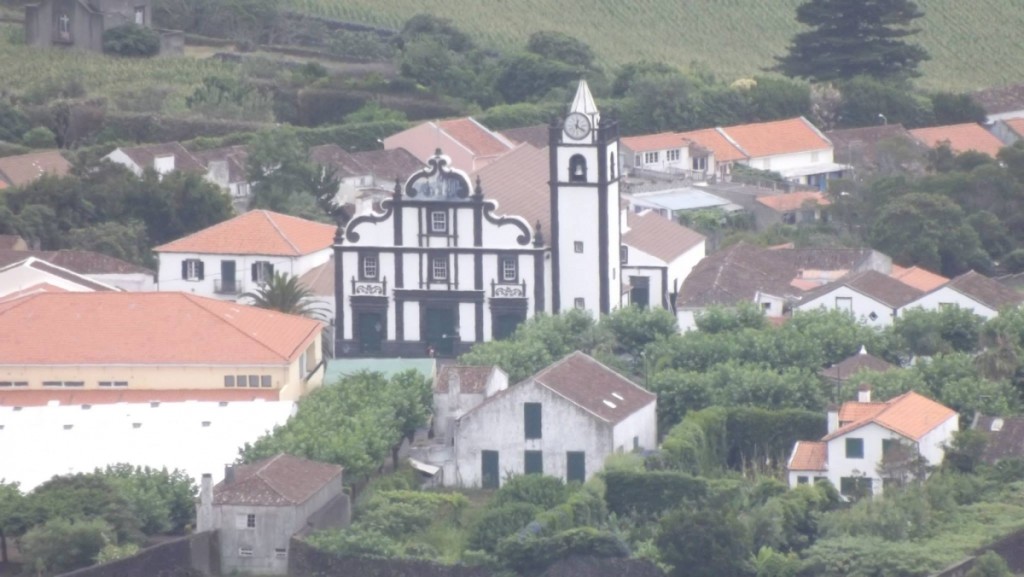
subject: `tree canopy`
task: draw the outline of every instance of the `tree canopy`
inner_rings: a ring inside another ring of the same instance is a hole
[[[904,40],[918,31],[911,24],[924,14],[912,0],[808,0],[797,8],[796,20],[812,29],[794,35],[787,55],[778,58],[777,69],[788,76],[803,78],[818,82],[844,80],[863,75],[881,79],[902,79],[917,76],[919,63],[928,58],[927,51]]]

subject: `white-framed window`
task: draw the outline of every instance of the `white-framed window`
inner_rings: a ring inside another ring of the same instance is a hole
[[[625,265],[628,263],[628,245],[620,245],[620,264]]]
[[[673,149],[666,151],[666,161],[670,162],[674,161],[678,161],[680,158],[680,149]]]
[[[236,516],[236,529],[252,529],[256,528],[256,514],[239,513]]]
[[[430,211],[430,232],[433,234],[442,234],[448,232],[448,214],[444,211],[438,210]]]
[[[253,548],[249,546],[243,546],[239,548],[239,554],[238,552],[239,557],[253,557]]]
[[[853,306],[852,297],[840,297],[836,296],[835,299],[835,308],[842,311],[849,312],[853,313]]]
[[[518,269],[516,257],[503,257],[501,260],[501,278],[503,282],[516,282],[518,279]]]
[[[660,153],[661,152],[656,151],[652,152],[644,152],[644,164],[650,164],[659,163]]]
[[[272,379],[271,375],[260,375],[260,388],[272,388]]]
[[[286,559],[287,557],[287,549],[285,548],[275,548],[275,558],[280,559]]]
[[[706,170],[707,166],[707,157],[696,157],[692,158],[692,169],[696,171],[702,171]]]
[[[101,387],[127,387],[129,382],[125,381],[99,381],[98,384]]]
[[[227,388],[231,388],[235,386],[235,375],[224,375],[224,386]]]
[[[256,515],[254,514],[248,514],[247,517],[246,524],[247,528],[256,528]]]
[[[201,281],[204,277],[204,271],[203,262],[199,259],[187,259],[182,262],[182,279],[189,281]]]
[[[584,245],[582,241],[575,241],[574,244],[574,252],[577,253],[583,253],[584,251]]]
[[[435,256],[431,258],[430,278],[434,281],[448,281],[448,261],[446,257],[442,256]]]
[[[577,309],[585,309],[585,299],[581,297],[578,297],[574,299],[574,307]]]
[[[261,284],[269,282],[274,277],[274,265],[268,261],[255,261],[251,267],[251,278],[253,282]]]
[[[377,254],[363,254],[362,259],[361,274],[363,279],[368,280],[375,280],[378,278],[379,270],[379,262]]]
[[[635,154],[634,159],[634,165],[638,166],[642,164],[642,155],[639,154]]]
[[[145,6],[137,6],[134,13],[135,19],[135,24],[141,26],[145,26]]]

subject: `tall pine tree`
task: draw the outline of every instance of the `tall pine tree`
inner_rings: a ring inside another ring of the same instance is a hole
[[[912,0],[808,0],[797,9],[797,21],[812,28],[793,37],[787,56],[777,57],[779,63],[775,69],[791,77],[799,77],[819,82],[849,79],[861,75],[873,77],[881,80],[900,79],[918,76],[918,64],[929,57],[925,50],[914,44],[907,43],[904,39],[919,32],[910,25],[924,14]]]

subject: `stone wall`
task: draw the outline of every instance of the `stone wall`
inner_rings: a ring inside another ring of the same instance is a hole
[[[932,575],[931,577],[964,577],[973,566],[977,556],[991,550],[999,554],[1007,563],[1011,572],[1018,574],[1024,573],[1024,530],[1021,530],[975,552],[975,556],[968,557]]]
[[[219,573],[219,560],[215,554],[216,532],[203,532],[182,537],[144,549],[134,556],[99,565],[84,568],[64,574],[58,577],[190,577],[204,575],[215,575]]]

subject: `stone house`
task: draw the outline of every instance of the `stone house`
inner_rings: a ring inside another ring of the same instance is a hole
[[[98,52],[103,52],[103,33],[111,28],[131,24],[152,28],[152,0],[42,0],[41,2],[25,5],[25,41],[30,46],[68,48]],[[179,31],[161,31],[161,54],[183,53],[184,35]]]

